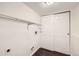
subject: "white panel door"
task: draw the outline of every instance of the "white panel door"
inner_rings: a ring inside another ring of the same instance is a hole
[[[54,33],[53,31],[54,35],[54,43],[55,51],[62,52],[60,53],[70,54],[69,47],[69,13],[67,12],[68,13],[56,14],[55,17],[54,21],[55,19],[54,23],[55,21],[54,26]]]

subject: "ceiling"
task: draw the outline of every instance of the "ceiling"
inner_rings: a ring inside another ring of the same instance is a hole
[[[39,15],[44,16],[42,15],[47,15],[59,12],[68,11],[70,10],[79,4],[79,2],[54,2],[53,4],[49,5],[43,5],[43,3],[41,2],[24,2],[24,4],[28,5],[28,6],[38,13]]]

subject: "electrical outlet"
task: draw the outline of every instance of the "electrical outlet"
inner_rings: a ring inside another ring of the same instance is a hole
[[[34,48],[34,45],[31,49],[32,52]]]
[[[6,51],[7,53],[10,52],[10,49],[7,49]]]
[[[37,31],[35,31],[36,36],[37,35]]]

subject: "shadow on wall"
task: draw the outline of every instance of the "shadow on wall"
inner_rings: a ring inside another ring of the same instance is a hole
[[[79,56],[79,51],[78,53],[79,49],[79,45],[78,47],[79,43],[79,37],[76,33],[75,35],[72,34],[71,38],[72,36],[71,40],[72,38],[71,43],[71,54],[74,56]]]

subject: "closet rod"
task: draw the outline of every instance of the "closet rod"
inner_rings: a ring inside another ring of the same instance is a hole
[[[23,23],[26,23],[30,25],[30,24],[34,24],[39,26],[41,25],[33,22],[32,22],[25,20],[24,20],[17,18],[9,16],[2,14],[0,14],[0,18],[3,18],[9,20],[15,21]]]

